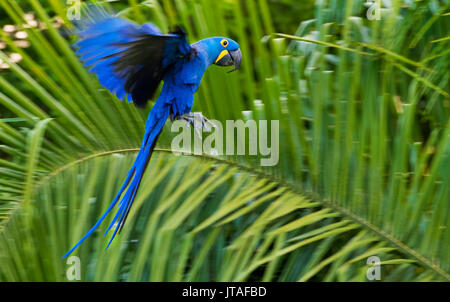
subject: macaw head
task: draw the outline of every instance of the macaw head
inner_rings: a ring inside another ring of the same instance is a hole
[[[212,64],[220,66],[230,66],[234,64],[234,68],[228,72],[234,71],[240,67],[242,55],[238,43],[231,39],[223,37],[212,37],[200,41],[196,43],[200,44],[205,47]]]

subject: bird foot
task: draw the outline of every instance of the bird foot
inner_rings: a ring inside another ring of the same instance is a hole
[[[208,125],[209,127],[209,131],[213,130],[211,129],[213,128],[217,128],[217,126],[199,112],[191,112],[178,117],[177,118],[177,119],[186,121],[188,127],[192,126],[196,132],[199,137],[201,137],[200,133],[200,129],[208,129]]]

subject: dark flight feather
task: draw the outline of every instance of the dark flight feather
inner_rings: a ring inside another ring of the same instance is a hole
[[[164,76],[165,70],[174,62],[182,57],[187,56],[189,52],[183,51],[184,45],[178,45],[181,43],[187,43],[185,33],[178,28],[176,33],[172,33],[172,35],[157,35],[143,34],[136,36],[134,41],[130,42],[116,44],[126,49],[110,56],[117,56],[120,58],[111,64],[114,66],[114,72],[119,75],[125,77],[125,92],[131,93],[134,104],[139,108],[144,108],[148,100],[152,99],[158,87]]]

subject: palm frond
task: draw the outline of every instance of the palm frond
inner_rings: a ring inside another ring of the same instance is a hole
[[[192,41],[209,36],[229,36],[239,41],[244,58],[241,72],[228,75],[212,67],[206,75],[196,97],[194,110],[219,121],[231,119],[279,120],[280,161],[276,167],[260,167],[258,157],[177,156],[160,151],[170,145],[171,133],[166,129],[129,217],[129,224],[111,250],[103,252],[105,240],[98,234],[79,249],[84,280],[217,281],[267,280],[288,281],[366,281],[367,257],[375,255],[381,259],[384,281],[414,281],[449,280],[450,264],[449,206],[450,194],[450,111],[448,96],[449,64],[447,7],[434,0],[409,3],[394,2],[384,10],[380,21],[366,21],[362,0],[349,1],[344,7],[339,1],[320,2],[315,9],[315,19],[301,22],[295,35],[276,34],[268,1],[130,1],[131,7],[120,11],[120,15],[141,21],[151,20],[164,30],[182,22]],[[21,49],[3,29],[0,36],[8,48],[0,51],[0,60],[9,67],[0,71],[0,219],[0,281],[65,281],[65,264],[58,259],[93,223],[116,192],[140,142],[147,110],[137,111],[132,104],[121,103],[101,88],[78,61],[70,46],[72,39],[54,25],[58,16],[70,27],[62,3],[52,0],[47,7],[34,0],[27,5],[11,0],[0,2],[9,19],[28,35],[31,48]],[[33,27],[27,23],[24,6],[33,10],[41,27]],[[23,59],[19,62],[9,56],[12,51]]]

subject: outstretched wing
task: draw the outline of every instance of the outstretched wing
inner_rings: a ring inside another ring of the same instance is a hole
[[[76,53],[84,63],[84,65],[90,67],[90,71],[97,74],[100,83],[112,93],[122,100],[126,97],[129,102],[133,101],[137,107],[144,107],[148,100],[152,98],[162,79],[167,68],[178,60],[188,56],[192,50],[186,38],[186,34],[180,29],[172,33],[165,35],[153,24],[147,23],[141,26],[121,18],[111,16],[103,11],[91,12],[91,21],[85,24],[84,28],[78,32],[79,41],[73,45],[79,48]]]

